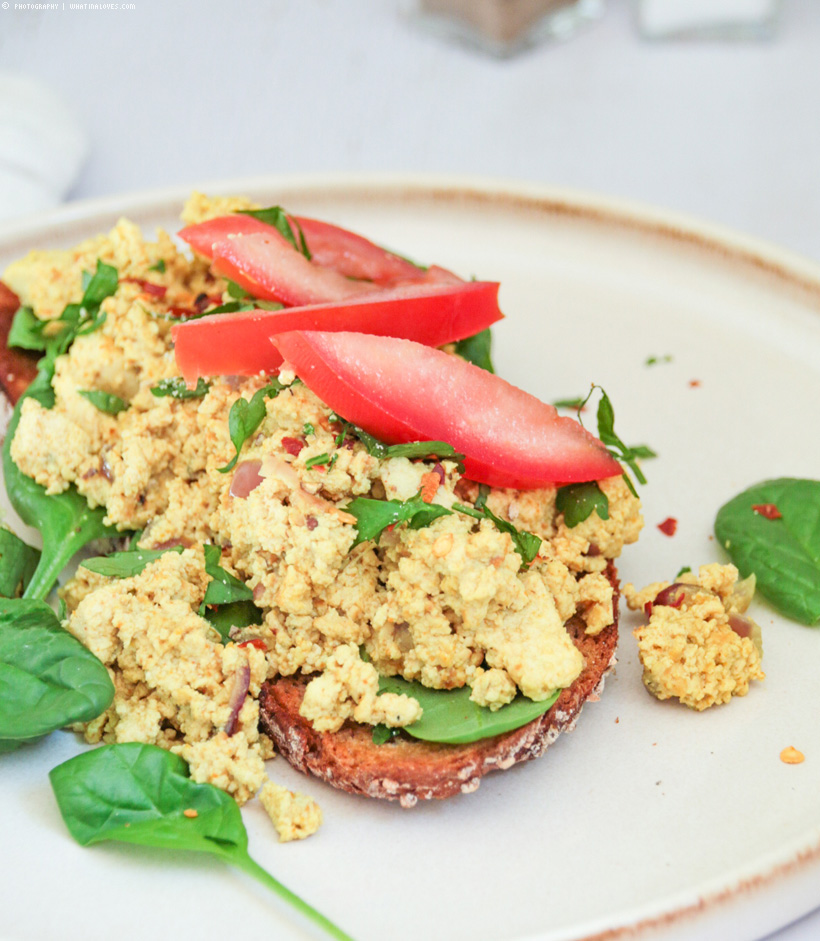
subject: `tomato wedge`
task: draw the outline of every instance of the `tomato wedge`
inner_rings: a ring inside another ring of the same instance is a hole
[[[301,216],[291,216],[290,220],[301,228],[314,264],[334,269],[346,277],[383,284],[399,280],[408,280],[424,277],[424,270],[399,256],[385,250],[358,234],[330,223]],[[213,260],[215,245],[223,245],[228,236],[271,232],[275,227],[244,213],[215,218],[183,229],[178,233],[196,252]]]
[[[622,473],[620,467],[601,442],[573,419],[559,416],[556,409],[495,375],[441,351],[408,340],[353,333],[305,332],[289,333],[276,337],[273,343],[307,386],[336,412],[389,444],[420,440],[445,440],[465,455],[465,476],[491,486],[530,489],[552,484],[597,480]]]
[[[252,375],[260,372],[271,373],[281,365],[282,358],[269,340],[277,334],[297,330],[352,331],[363,333],[388,334],[436,346],[471,336],[502,318],[497,299],[499,286],[496,282],[461,282],[451,285],[421,284],[381,291],[343,302],[286,308],[275,311],[258,310],[209,316],[175,325],[172,329],[177,364],[187,383],[194,384],[199,376],[224,375]]]

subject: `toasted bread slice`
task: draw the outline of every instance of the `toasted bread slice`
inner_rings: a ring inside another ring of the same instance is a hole
[[[613,586],[614,623],[595,636],[586,635],[584,622],[576,616],[566,626],[586,662],[580,675],[545,714],[518,729],[473,743],[454,745],[424,742],[401,733],[385,744],[377,745],[372,742],[372,727],[348,722],[337,733],[318,732],[298,713],[309,677],[282,677],[264,684],[259,699],[261,728],[273,739],[282,755],[298,770],[315,775],[341,790],[370,797],[398,800],[407,808],[419,800],[440,799],[477,790],[482,777],[492,770],[504,770],[517,763],[539,757],[562,731],[571,731],[585,701],[598,699],[607,672],[614,663],[618,636],[618,585],[616,568],[610,561],[606,574]]]

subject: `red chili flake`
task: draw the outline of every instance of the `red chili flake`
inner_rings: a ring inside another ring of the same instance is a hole
[[[678,522],[676,518],[669,517],[661,523],[657,524],[657,528],[664,534],[671,537],[676,533]]]
[[[248,646],[252,646],[257,649],[262,650],[267,650],[266,644],[263,640],[258,638],[254,638],[240,643],[236,646],[243,648]]]
[[[701,386],[701,380],[697,379],[693,379],[689,381],[688,385],[692,388],[696,388]]]
[[[282,440],[282,446],[285,451],[295,457],[299,455],[299,454],[306,444],[306,440],[303,438],[285,437]]]
[[[126,277],[121,279],[125,282],[138,284],[145,293],[158,298],[163,298],[167,291],[167,287],[155,284],[147,280],[131,277]]]
[[[752,505],[752,510],[757,514],[769,520],[773,520],[782,518],[782,514],[774,503],[768,503],[764,504],[756,504]]]
[[[169,314],[176,317],[189,317],[196,316],[198,312],[194,309],[177,306],[169,306],[168,311]]]

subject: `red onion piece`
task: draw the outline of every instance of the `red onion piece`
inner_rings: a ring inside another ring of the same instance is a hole
[[[740,614],[731,614],[729,617],[729,625],[735,633],[744,638],[751,637],[754,625],[752,620]]]
[[[282,437],[282,446],[285,451],[295,457],[297,457],[306,444],[305,438],[286,437]]]
[[[233,686],[230,694],[229,703],[231,711],[224,730],[229,737],[233,735],[237,729],[238,717],[249,689],[250,681],[250,665],[246,662],[235,672]]]
[[[262,461],[257,460],[253,460],[240,463],[233,476],[229,492],[231,496],[243,499],[247,498],[250,493],[263,482],[263,478],[259,473]]]
[[[676,582],[661,590],[656,596],[652,603],[654,605],[661,605],[676,608],[680,608],[684,602],[688,602],[692,600],[694,596],[705,591],[701,586],[685,583]]]

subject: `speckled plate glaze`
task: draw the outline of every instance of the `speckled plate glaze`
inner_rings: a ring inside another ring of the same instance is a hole
[[[487,778],[476,794],[406,809],[336,792],[274,760],[271,777],[316,796],[325,811],[324,828],[302,844],[279,845],[261,807],[244,809],[254,858],[360,941],[437,938],[460,941],[578,941],[582,939],[756,939],[820,904],[820,724],[816,720],[820,633],[780,617],[763,601],[751,610],[764,629],[766,679],[742,699],[703,714],[653,700],[642,688],[630,614],[623,617],[618,666],[599,702],[587,705],[574,733],[561,737],[542,759]],[[682,567],[723,559],[711,530],[717,508],[745,486],[772,476],[820,476],[820,267],[775,248],[706,224],[597,197],[509,182],[393,177],[265,178],[195,186],[211,193],[238,192],[347,225],[414,258],[448,266],[463,275],[500,280],[506,320],[494,329],[497,371],[548,401],[584,394],[593,380],[606,388],[616,408],[618,430],[629,443],[649,443],[661,456],[645,465],[645,534],[618,562],[623,580],[641,584],[672,576]],[[0,787],[0,936],[7,939],[99,939],[275,937],[281,940],[317,936],[283,905],[240,874],[210,860],[125,846],[82,849],[69,839],[52,798],[46,772],[82,747],[70,733],[60,733],[1,758]],[[0,268],[32,247],[66,247],[128,215],[151,233],[157,224],[173,231],[187,189],[93,201],[0,229]],[[805,752],[805,764],[787,767],[777,756],[789,744]],[[669,515],[680,523],[673,538],[656,528]]]

